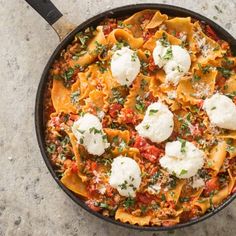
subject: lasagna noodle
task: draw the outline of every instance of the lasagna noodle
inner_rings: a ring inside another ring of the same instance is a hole
[[[181,80],[180,81],[178,86],[177,87],[177,98],[180,102],[187,103],[192,104],[190,105],[195,105],[199,104],[200,99],[211,96],[214,92],[216,76],[217,76],[217,71],[213,70],[208,73],[204,74],[199,70],[197,71],[196,71],[192,77],[185,77]],[[201,79],[197,81],[194,81],[194,76],[197,76]]]
[[[198,200],[200,201],[196,201],[194,205],[199,207],[201,210],[203,215],[206,211],[206,210],[210,208],[212,203],[214,207],[218,205],[231,194],[233,188],[235,183],[235,177],[232,177],[231,173],[229,171],[230,180],[226,187],[225,187],[216,193],[211,199],[209,198],[203,198]]]
[[[125,103],[124,104],[124,109],[130,108],[131,109],[135,111],[139,116],[139,118],[143,118],[144,111],[142,110],[145,110],[140,108],[136,105],[139,104],[141,105],[139,106],[144,106],[144,103],[145,97],[148,93],[149,92],[149,88],[151,77],[145,76],[141,74],[135,79],[135,80],[131,89],[130,90],[129,94]],[[140,98],[140,104],[138,101]]]
[[[175,18],[165,21],[165,24],[167,28],[168,33],[178,36],[179,39],[185,43],[187,43],[190,51],[192,52],[190,56],[191,56],[192,61],[196,60],[195,54],[196,52],[196,46],[193,37],[193,30],[194,26],[192,22],[190,17],[175,17]],[[186,40],[183,38],[186,37]]]
[[[213,148],[210,152],[209,158],[208,161],[208,168],[212,168],[210,169],[214,170],[214,174],[217,175],[221,168],[223,164],[226,157],[227,152],[226,151],[227,145],[225,141],[221,141],[223,142],[220,142],[215,146]]]
[[[76,163],[78,168],[78,172],[77,173],[79,177],[82,181],[83,182],[85,182],[87,179],[87,175],[86,177],[83,173],[82,175],[82,169],[83,167],[81,157],[79,152],[79,148],[76,137],[75,138],[74,134],[68,131],[67,132],[67,133],[70,139],[71,145],[72,143],[72,148],[76,159]]]
[[[67,88],[63,85],[62,81],[53,79],[53,84],[51,92],[51,97],[53,106],[55,109],[56,113],[63,112],[68,113],[73,112],[71,113],[75,113],[77,112],[77,108],[72,104],[71,99],[71,90]]]
[[[178,202],[182,189],[185,183],[185,181],[183,180],[179,180],[175,188],[171,190],[170,189],[167,193],[166,199],[167,197],[167,201],[174,201],[176,203]]]
[[[204,34],[198,22],[196,21],[194,24],[194,29],[193,38],[195,42],[197,49],[199,55],[197,59],[198,63],[206,63],[210,60],[214,60],[219,57],[222,57],[225,52],[225,50],[222,50],[219,44],[215,41]]]
[[[85,66],[90,64],[93,63],[98,56],[100,52],[97,48],[98,45],[105,45],[107,44],[102,28],[102,26],[98,26],[97,28],[95,37],[91,40],[87,48],[87,53],[83,55],[76,60],[71,59],[69,62],[70,67],[74,68],[74,67],[78,65],[81,66]]]
[[[121,208],[118,208],[115,214],[115,219],[118,220],[119,220],[124,223],[137,224],[141,226],[149,225],[151,218],[151,216],[135,216],[131,214],[126,211],[124,210],[126,209],[119,207]]]
[[[115,45],[122,40],[126,42],[130,45],[131,48],[136,49],[140,48],[143,44],[143,39],[141,38],[135,38],[129,31],[122,29],[115,29],[108,35],[107,39],[108,43],[113,46],[114,45]]]
[[[160,11],[156,11],[150,22],[146,25],[145,29],[153,29],[158,27],[159,26],[168,19],[168,16],[165,14],[161,14]]]
[[[169,41],[171,45],[181,45],[181,40],[177,38],[163,30],[158,30],[153,37],[150,38],[143,46],[144,49],[147,49],[151,51],[151,53],[154,49],[156,45],[156,41],[161,38],[164,36],[162,35],[166,35],[167,40]]]
[[[70,169],[67,169],[64,174],[65,175],[61,178],[61,182],[69,189],[75,193],[78,194],[83,197],[87,198],[88,196],[88,194],[86,188],[86,184],[82,182],[81,178],[75,173]]]
[[[143,30],[145,26],[145,25],[141,25],[144,18],[144,16],[151,15],[149,16],[153,16],[151,21],[150,20],[148,20],[144,23],[146,23],[146,26],[150,23],[152,22],[151,26],[155,24],[152,21],[153,19],[154,21],[154,15],[155,17],[156,10],[145,9],[147,10],[140,11],[134,14],[128,18],[123,21],[125,25],[129,25],[129,30],[131,30],[132,34],[136,37],[141,37],[143,34]],[[156,20],[157,22],[157,19]]]

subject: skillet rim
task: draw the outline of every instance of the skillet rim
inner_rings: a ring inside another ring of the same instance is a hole
[[[138,11],[146,9],[155,9],[172,16],[189,16],[198,20],[203,21],[210,25],[220,37],[228,42],[231,46],[232,51],[236,53],[236,39],[229,33],[216,23],[208,18],[190,10],[180,7],[166,4],[150,3],[144,3],[140,4],[133,4],[115,8],[98,14],[88,19],[79,25],[69,34],[63,40],[56,48],[49,59],[43,71],[38,87],[35,104],[35,127],[37,139],[41,154],[47,167],[53,178],[66,194],[78,205],[91,214],[107,222],[130,229],[145,231],[167,231],[174,230],[190,226],[205,220],[209,218],[226,207],[228,205],[236,198],[236,193],[233,194],[224,201],[220,206],[198,218],[193,219],[189,221],[168,227],[162,226],[140,226],[127,223],[123,223],[112,218],[103,216],[102,214],[91,210],[84,202],[84,201],[64,186],[56,175],[56,174],[48,157],[46,151],[44,137],[44,127],[43,108],[44,92],[46,87],[49,69],[62,50],[70,43],[71,43],[76,33],[88,27],[89,26],[96,25],[107,17],[122,17],[130,15]]]

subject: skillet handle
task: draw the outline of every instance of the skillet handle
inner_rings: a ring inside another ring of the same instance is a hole
[[[60,40],[61,40],[76,27],[75,25],[68,21],[65,17],[55,6],[50,0],[25,0],[28,4],[38,12],[47,22],[51,25],[58,35]]]

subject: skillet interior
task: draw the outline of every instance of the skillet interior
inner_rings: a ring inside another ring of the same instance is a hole
[[[132,14],[138,11],[145,9],[157,9],[166,14],[170,16],[180,16],[184,17],[189,16],[198,20],[205,22],[212,27],[220,38],[228,42],[231,46],[231,49],[235,55],[236,53],[236,40],[226,31],[221,27],[212,21],[205,17],[201,15],[186,9],[174,6],[162,4],[138,4],[134,5],[130,5],[110,10],[97,15],[89,19],[80,25],[63,40],[57,47],[50,58],[44,70],[39,84],[37,93],[36,97],[35,112],[35,125],[37,138],[41,153],[46,164],[50,172],[55,180],[58,184],[63,190],[73,201],[92,214],[104,220],[112,223],[118,225],[128,228],[143,230],[148,231],[161,231],[172,230],[192,225],[196,223],[204,220],[212,216],[225,207],[236,198],[236,193],[235,193],[221,204],[221,205],[212,211],[196,219],[183,223],[168,227],[156,227],[158,226],[150,227],[144,227],[135,225],[127,224],[119,222],[112,218],[106,217],[99,213],[93,211],[78,197],[63,185],[58,178],[55,173],[52,166],[46,153],[46,148],[44,134],[43,104],[44,92],[45,92],[49,70],[54,61],[59,55],[62,50],[69,44],[71,43],[76,33],[90,26],[95,26],[99,24],[104,18],[109,17],[124,17]]]

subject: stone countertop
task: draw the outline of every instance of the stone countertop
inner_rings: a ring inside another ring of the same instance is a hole
[[[13,0],[0,0],[0,34],[1,38],[0,57],[0,112],[0,147],[1,151],[0,164],[1,169],[0,188],[0,236],[6,235],[13,236],[41,235],[58,236],[65,235],[92,236],[119,235],[123,236],[134,235],[174,235],[179,236],[186,235],[199,236],[203,235],[226,236],[236,234],[236,201],[213,217],[196,225],[183,229],[165,233],[133,231],[104,222],[88,213],[69,199],[52,178],[43,161],[37,144],[34,127],[34,105],[37,86],[43,69],[49,57],[59,42],[57,36],[50,26],[33,10],[23,1]],[[236,37],[236,1],[206,0],[177,0],[159,1],[151,0],[155,2],[177,5],[196,11],[214,20]],[[152,1],[136,0],[121,0],[117,1],[105,0],[67,0],[54,0],[55,5],[73,22],[78,24],[104,10],[127,4],[147,2]]]

